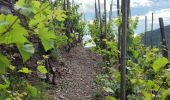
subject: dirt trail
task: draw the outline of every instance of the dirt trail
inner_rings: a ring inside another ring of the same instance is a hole
[[[59,78],[59,83],[57,87],[58,92],[57,90],[55,97],[54,96],[53,100],[92,100],[95,90],[96,92],[97,87],[95,83],[96,71],[97,67],[96,66],[99,61],[101,61],[101,58],[95,54],[88,51],[82,47],[80,46],[77,47],[72,49],[69,54],[64,53],[63,55],[62,55],[66,62],[68,71],[66,75],[60,79]]]

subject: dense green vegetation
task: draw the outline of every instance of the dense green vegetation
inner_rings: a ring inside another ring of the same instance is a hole
[[[46,0],[39,1],[35,0],[17,0],[17,2],[12,0],[6,0],[8,1],[0,0],[1,7],[7,10],[0,14],[0,74],[0,100],[22,100],[20,99],[29,100],[37,99],[40,100],[45,99],[42,93],[46,86],[43,82],[34,87],[25,77],[29,77],[31,75],[35,75],[36,73],[40,73],[46,75],[47,81],[49,81],[48,76],[51,72],[52,69],[48,65],[48,60],[54,58],[53,55],[57,59],[57,54],[56,50],[64,46],[66,47],[66,50],[70,49],[80,41],[81,41],[82,33],[84,24],[80,19],[82,15],[77,12],[78,5],[72,4],[67,0],[67,6],[63,0],[58,0],[54,2]],[[37,64],[35,67],[33,63],[28,64],[28,62],[32,61],[31,59],[35,60]],[[40,55],[37,61],[33,56],[35,55]],[[68,9],[63,9],[66,5]],[[55,73],[52,71],[53,75]],[[52,83],[55,84],[55,82]]]
[[[170,76],[169,74],[170,74],[168,65],[169,61],[168,59],[162,56],[162,54],[161,49],[156,48],[152,48],[152,50],[149,46],[149,41],[148,43],[149,37],[147,32],[147,45],[146,47],[143,43],[143,37],[140,35],[135,36],[135,30],[138,26],[138,17],[135,19],[128,18],[128,27],[127,46],[127,61],[126,86],[127,84],[126,91],[126,99],[131,100],[163,100],[168,99],[168,96],[170,92],[169,86],[170,86],[169,80]],[[101,37],[103,33],[100,32],[100,24],[102,23],[102,32],[104,32],[105,28],[104,23],[105,25],[105,20],[103,20],[100,23],[96,21],[96,17],[93,23],[89,25],[91,34],[95,41],[97,45],[98,43],[97,47],[91,49],[103,57],[103,65],[102,63],[100,67],[103,69],[103,72],[97,76],[96,82],[103,87],[96,93],[96,97],[99,98],[102,96],[105,96],[107,100],[115,100],[120,98],[121,94],[120,95],[121,73],[120,75],[122,65],[120,65],[119,59],[120,54],[118,46],[118,34],[116,30],[121,26],[122,22],[122,17],[118,18],[120,19],[112,19],[112,21],[108,22],[107,27],[112,27],[110,31],[106,34],[106,38],[105,38],[101,40]],[[160,39],[155,38],[161,35],[153,35],[154,44],[156,40],[156,42],[160,42]],[[107,46],[107,49],[99,45],[103,42],[105,42]],[[159,33],[154,31],[155,32],[152,33],[157,34]],[[103,16],[102,19],[105,19],[105,16]],[[120,49],[126,48],[126,47],[124,47]]]
[[[52,59],[58,60],[58,58],[60,48],[64,48],[69,53],[70,49],[72,48],[82,41],[84,27],[87,24],[81,20],[81,15],[77,10],[79,6],[72,3],[68,0],[58,0],[54,2],[46,0],[18,0],[17,2],[12,0],[0,0],[0,4],[7,8],[9,12],[4,12],[0,14],[0,100],[48,100],[44,92],[48,84],[53,83],[55,86],[55,73],[51,67],[49,61]],[[104,13],[97,12],[93,22],[88,24],[90,34],[94,40],[96,47],[90,49],[92,51],[103,57],[103,61],[99,64],[102,70],[100,74],[96,76],[96,83],[101,87],[96,93],[96,99],[116,100],[120,99],[121,93],[120,94],[121,75],[121,69],[120,61],[124,59],[120,59],[121,52],[119,51],[127,47],[127,55],[126,78],[126,99],[131,100],[168,100],[170,95],[170,71],[168,58],[162,57],[162,49],[146,47],[143,43],[143,37],[140,35],[135,36],[135,30],[138,26],[138,16],[134,19],[128,17],[128,30],[127,43],[126,47],[119,48],[119,43],[121,42],[118,38],[123,34],[121,29],[122,25],[122,18],[121,14],[116,18],[110,17],[107,23],[106,6],[104,6]],[[32,77],[32,75],[36,75],[36,72],[47,76],[44,82],[40,82],[36,84],[29,81],[28,77]],[[53,74],[53,78],[51,81],[48,74]],[[158,35],[154,35],[154,40],[156,39]],[[158,34],[158,29],[153,33]],[[95,5],[96,10],[98,9],[96,3]],[[155,45],[158,41],[153,41]],[[33,60],[36,64],[32,64]],[[146,38],[149,39],[149,34]],[[35,60],[34,56],[38,58]],[[120,28],[119,32],[116,31]],[[149,46],[148,39],[147,42]]]
[[[165,100],[170,91],[169,88],[169,73],[170,75],[169,69],[167,69],[166,65],[169,62],[167,58],[162,57],[161,52],[158,48],[149,49],[151,48],[147,47],[146,47],[142,44],[142,40],[140,35],[134,37],[134,31],[133,31],[137,26],[136,27],[137,20],[133,21],[130,21],[130,26],[131,28],[129,32],[128,56],[127,69],[127,99],[130,100],[135,100],[133,99],[142,100]],[[120,87],[120,66],[118,60],[119,52],[117,46],[116,48],[117,41],[116,43],[117,39],[115,38],[110,41],[109,40],[105,40],[109,50],[103,49],[98,46],[93,50],[98,53],[100,55],[108,57],[109,59],[105,61],[105,62],[101,67],[106,70],[104,72],[97,76],[97,83],[101,85],[103,87],[98,95],[100,94],[101,95],[106,93],[105,97],[106,96],[107,100],[111,100],[115,98],[118,99],[120,95],[120,91],[119,93]],[[94,23],[89,26],[93,29],[91,29],[92,36],[95,36],[92,34],[96,33],[95,30],[97,28],[92,28],[96,26],[95,23]],[[115,31],[114,35],[118,34]]]

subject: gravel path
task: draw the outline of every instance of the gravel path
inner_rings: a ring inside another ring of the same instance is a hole
[[[101,58],[95,54],[88,51],[82,47],[80,46],[77,47],[71,50],[69,54],[63,54],[63,58],[65,59],[67,66],[67,70],[68,68],[67,74],[59,80],[58,89],[58,90],[55,96],[54,100],[92,100],[95,90],[96,92],[97,87],[94,81],[96,76],[96,71],[97,67],[96,66],[99,61],[101,61]]]

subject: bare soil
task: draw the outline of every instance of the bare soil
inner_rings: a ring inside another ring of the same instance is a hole
[[[97,72],[97,65],[100,61],[101,63],[101,57],[96,55],[95,53],[90,52],[82,47],[83,46],[77,46],[71,50],[69,54],[63,51],[61,51],[61,55],[65,62],[67,67],[62,68],[67,72],[65,74],[60,77],[56,78],[57,84],[56,86],[51,86],[51,87],[48,91],[48,95],[49,95],[51,100],[92,100],[94,96],[97,89],[97,85],[95,83],[95,79]]]

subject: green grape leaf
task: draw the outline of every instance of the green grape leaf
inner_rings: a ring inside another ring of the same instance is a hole
[[[13,14],[3,15],[5,14],[0,14],[0,27],[1,25],[0,29],[0,33],[1,33],[5,32],[10,25],[17,19],[17,17],[12,15]],[[19,22],[19,20],[17,20],[16,23],[17,25]]]
[[[170,93],[170,89],[163,89],[162,92],[161,99],[159,100],[166,100],[166,98]]]
[[[75,35],[74,34],[74,33],[72,33],[70,34],[73,39]]]
[[[61,22],[65,21],[65,20],[67,17],[64,10],[56,10],[55,13],[56,19]]]
[[[152,100],[152,94],[147,92],[148,91],[142,91],[143,97],[142,96],[143,100]]]
[[[137,58],[138,58],[140,54],[139,53],[138,51],[134,51],[132,52],[134,57]]]
[[[165,75],[163,76],[167,77],[166,81],[170,87],[170,72],[169,71],[165,71]]]
[[[31,1],[31,6],[32,4],[31,8],[33,13],[35,14],[39,11],[41,11],[41,7],[40,8],[41,4],[40,1]],[[42,6],[43,8],[44,6],[45,5]]]
[[[6,15],[2,14],[0,16],[0,22],[6,21],[5,20]]]
[[[116,100],[116,98],[111,96],[106,96],[106,99],[104,100]]]
[[[17,48],[18,48],[23,59],[23,62],[27,61],[29,58],[30,60],[30,58],[34,52],[34,48],[32,44],[27,44],[23,45],[21,44],[17,44]]]
[[[23,44],[28,42],[27,38],[25,38],[29,35],[28,34],[27,30],[20,25],[21,24],[15,23],[17,24],[14,24],[11,30],[5,34],[0,36],[0,43],[3,44]]]
[[[29,42],[26,37],[28,36],[28,33],[26,29],[22,27],[19,23],[19,21],[18,21],[12,26],[11,30],[3,35],[0,36],[0,44],[16,44],[18,49],[19,49],[20,53],[22,56],[24,62],[29,59],[34,52],[34,49],[32,45],[30,44],[23,45],[26,43],[30,43]],[[14,22],[17,17],[12,15],[8,15],[6,16],[5,16],[4,20],[11,24]],[[8,27],[7,25],[6,27]]]
[[[15,70],[15,66],[11,65],[9,67],[10,70],[14,71]]]
[[[47,51],[53,48],[54,48],[54,40],[51,39],[47,40],[42,40],[44,39],[41,40],[44,47],[45,51]]]
[[[138,81],[136,79],[132,79],[130,80],[132,84],[134,84]]]
[[[141,43],[141,37],[142,36],[138,35],[134,38],[133,37],[133,41],[132,39],[133,44],[137,44]]]
[[[38,66],[37,69],[40,73],[44,74],[48,73],[48,72],[45,66]]]
[[[35,18],[30,20],[32,21],[29,22],[29,26],[31,26],[31,27],[36,25],[37,24],[43,23],[47,21],[47,19],[45,15],[39,15],[39,14],[33,17]]]
[[[148,80],[147,84],[147,88],[148,87],[152,88],[154,84],[155,83],[151,80]]]
[[[4,76],[2,76],[2,80],[3,80],[5,84],[0,84],[0,90],[3,90],[9,87],[10,83]]]
[[[163,57],[161,58],[159,58],[154,62],[152,66],[155,72],[157,72],[163,67],[167,64],[169,63],[167,62],[169,62],[167,58]]]
[[[7,15],[5,15],[5,19],[3,20],[6,20],[9,24],[10,22],[10,26],[17,18],[18,17],[11,14]],[[20,22],[20,20],[18,20],[17,19],[16,24],[19,24]]]
[[[160,50],[157,48],[153,48],[152,51],[154,52],[158,52]]]
[[[32,71],[25,67],[24,67],[17,72],[19,72],[28,74],[32,72]]]
[[[104,91],[108,92],[109,93],[114,93],[114,92],[111,88],[107,87],[103,87]]]
[[[9,87],[8,84],[0,84],[0,90],[5,89]]]
[[[30,8],[25,7],[21,6],[15,6],[15,10],[16,8],[19,12],[20,13],[23,15],[26,15],[24,16],[29,17],[32,12]]]
[[[10,25],[9,24],[7,21],[0,21],[0,26],[6,25]]]
[[[146,53],[146,63],[149,63],[154,60],[156,55],[154,53],[150,52],[148,53]]]
[[[11,98],[7,98],[4,100],[13,100]]]
[[[32,3],[34,7],[38,7],[39,8],[41,6],[40,1],[32,1]]]
[[[45,29],[41,29],[38,35],[42,43],[45,50],[46,51],[50,50],[50,49],[54,48],[54,39],[56,39],[56,35],[54,33],[50,32],[49,32],[47,28],[43,28]]]
[[[9,61],[7,57],[0,54],[0,74],[5,74],[6,73],[6,69],[9,65]]]
[[[16,5],[23,6],[25,5],[25,0],[18,0],[16,3]]]
[[[29,93],[31,93],[32,98],[33,97],[37,97],[38,93],[38,90],[34,87],[30,85],[26,85],[28,86],[26,88]]]

